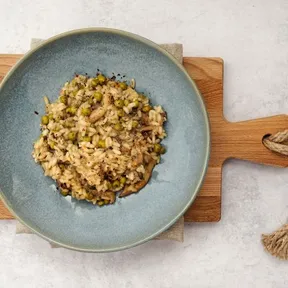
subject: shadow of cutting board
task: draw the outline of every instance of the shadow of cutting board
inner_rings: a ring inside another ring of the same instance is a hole
[[[187,57],[183,59],[183,65],[191,77],[196,83],[204,99],[209,115],[211,130],[211,153],[208,170],[202,187],[196,199],[185,215],[185,222],[215,222],[221,220],[221,192],[222,166],[226,159],[235,158],[270,165],[286,167],[288,163],[288,159],[284,157],[268,151],[262,144],[262,139],[264,135],[273,134],[284,129],[288,128],[288,116],[282,115],[248,121],[231,123],[226,120],[223,115],[223,71],[224,65],[222,59],[218,58],[202,58]],[[23,55],[10,55],[0,54],[0,82],[5,75]],[[0,200],[0,219],[12,219],[13,217]]]

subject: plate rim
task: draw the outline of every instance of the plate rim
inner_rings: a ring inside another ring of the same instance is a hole
[[[11,207],[0,187],[0,199],[12,215],[21,223],[30,229],[34,233],[49,242],[68,249],[83,252],[87,252],[102,253],[119,251],[131,248],[142,244],[154,238],[169,228],[184,214],[194,201],[198,194],[202,185],[208,168],[211,146],[210,123],[205,103],[201,94],[193,79],[189,75],[182,64],[177,61],[173,56],[160,46],[154,42],[142,36],[129,32],[113,28],[95,27],[88,28],[76,29],[58,34],[43,41],[34,48],[29,50],[8,72],[0,84],[0,98],[1,96],[1,92],[5,84],[10,78],[20,65],[41,48],[59,39],[76,34],[102,32],[110,33],[134,39],[155,49],[169,58],[184,74],[195,91],[197,96],[204,116],[206,131],[207,147],[205,153],[204,165],[197,183],[194,194],[183,208],[170,222],[160,229],[159,229],[154,233],[141,240],[122,246],[110,248],[105,248],[101,249],[97,248],[83,248],[59,242],[50,238],[49,236],[44,235],[35,228],[25,222]]]

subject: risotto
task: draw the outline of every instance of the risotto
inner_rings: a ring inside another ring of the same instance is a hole
[[[114,203],[118,191],[120,198],[139,191],[148,183],[154,166],[160,162],[161,154],[165,153],[165,149],[160,143],[166,135],[163,125],[166,120],[166,114],[161,106],[151,106],[147,97],[134,90],[135,83],[132,79],[130,86],[123,82],[116,81],[114,76],[111,80],[100,73],[97,77],[93,78],[78,74],[72,81],[65,83],[56,102],[52,103],[45,96],[46,113],[41,119],[41,137],[34,143],[33,156],[36,162],[42,165],[45,175],[51,177],[56,181],[62,195],[65,196],[70,195],[74,198],[91,202],[100,206]]]

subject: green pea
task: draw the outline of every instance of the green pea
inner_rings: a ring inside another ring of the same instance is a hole
[[[93,105],[94,101],[93,103],[93,98],[90,98],[88,101],[89,106],[90,105]]]
[[[53,114],[49,114],[48,116],[49,120],[53,120]]]
[[[99,206],[103,206],[105,202],[101,200],[102,201],[98,201],[97,204]]]
[[[125,115],[125,114],[124,110],[121,109],[120,111],[119,109],[117,113],[119,117],[124,117]]]
[[[105,205],[107,205],[111,202],[107,199],[104,200]]]
[[[99,140],[98,143],[98,147],[101,148],[106,148],[106,144],[104,140]]]
[[[138,94],[139,95],[139,99],[140,101],[144,101],[148,98],[146,96],[142,94]]]
[[[115,124],[114,127],[115,130],[119,131],[123,130],[123,125],[122,127],[121,122],[120,124],[119,122]]]
[[[93,139],[89,136],[83,136],[81,140],[85,142],[91,142],[91,139]]]
[[[60,169],[63,170],[65,169],[65,165],[63,164],[59,164]]]
[[[74,141],[76,138],[76,133],[71,131],[71,132],[68,133],[68,139],[72,141]]]
[[[76,86],[77,84],[77,78],[75,78],[69,83],[73,86]]]
[[[118,99],[120,100],[117,100],[114,102],[115,106],[119,108],[123,108],[124,106],[124,101],[122,99]]]
[[[56,144],[54,141],[50,141],[48,144],[51,149],[54,149]]]
[[[120,186],[120,182],[117,180],[115,180],[112,184],[113,188],[115,189],[119,187]]]
[[[68,100],[67,96],[62,95],[62,96],[59,97],[60,102],[66,105]]]
[[[137,107],[135,108],[139,107],[139,101],[137,99],[133,101],[135,105],[134,107]]]
[[[83,116],[89,116],[91,113],[91,109],[89,108],[82,108],[81,113]]]
[[[155,145],[154,143],[154,152],[156,153],[160,153],[162,146],[160,144],[156,143]]]
[[[120,178],[120,182],[123,186],[125,184],[127,180],[126,177],[122,177]]]
[[[166,152],[165,146],[164,148],[163,145],[160,151],[160,154],[165,154]]]
[[[41,121],[43,125],[47,125],[49,122],[49,117],[46,115],[45,115],[41,117]]]
[[[74,127],[74,126],[73,122],[65,121],[64,125],[66,128],[70,128]]]
[[[100,92],[95,92],[93,96],[95,98],[97,102],[101,102],[103,97],[103,94]]]
[[[94,197],[93,193],[88,193],[86,197],[87,200],[92,200]]]
[[[104,84],[106,80],[106,77],[104,76],[105,75],[99,74],[97,78],[100,84]]]
[[[99,84],[99,80],[96,78],[95,78],[91,81],[91,85],[94,87],[95,87]]]
[[[77,111],[77,108],[73,106],[69,107],[66,109],[66,112],[72,115],[75,115]]]
[[[127,106],[131,103],[126,99],[124,101],[124,105]]]
[[[112,184],[109,182],[107,182],[107,188],[110,190],[112,188]]]
[[[122,90],[126,90],[128,86],[127,85],[125,82],[121,82],[120,81],[119,86]]]
[[[137,127],[139,123],[137,122],[139,121],[132,121],[132,127],[135,128]]]
[[[60,131],[60,127],[55,127],[53,130],[53,132],[59,132]]]
[[[69,195],[69,190],[64,189],[66,190],[62,189],[61,188],[60,193],[65,197]]]
[[[147,105],[143,107],[142,110],[144,113],[147,113],[152,109],[150,105]]]

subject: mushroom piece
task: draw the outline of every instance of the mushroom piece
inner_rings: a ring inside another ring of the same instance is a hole
[[[103,98],[103,106],[100,107],[92,111],[92,112],[89,118],[90,122],[93,123],[97,121],[104,116],[106,112],[108,107],[111,103],[111,99],[110,95],[106,93]]]
[[[143,163],[143,155],[140,149],[139,148],[138,146],[137,148],[137,154],[135,158],[132,163],[132,165],[134,168],[138,166]]]
[[[142,117],[142,123],[145,125],[149,125],[150,121],[149,122],[149,117],[148,113],[143,113],[141,119]]]
[[[152,159],[152,156],[150,160],[150,161],[146,167],[146,170],[144,175],[144,179],[135,184],[131,185],[126,185],[124,189],[120,194],[119,197],[124,197],[134,193],[136,193],[145,186],[148,182],[152,174],[153,169],[156,164],[156,160]]]
[[[151,126],[146,126],[140,129],[141,132],[148,131],[150,131],[154,129],[154,126],[149,125]]]

